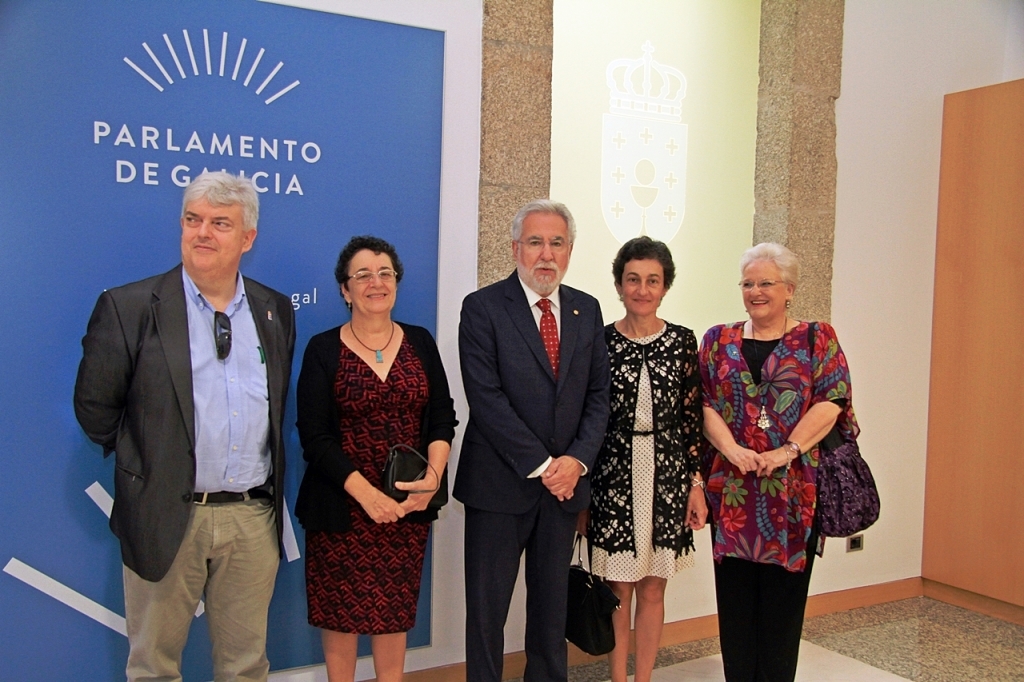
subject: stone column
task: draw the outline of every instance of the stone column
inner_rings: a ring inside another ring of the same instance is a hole
[[[837,162],[835,152],[835,102],[840,93],[844,0],[761,0],[760,57],[755,178],[755,209],[753,243],[773,241],[786,245],[800,257],[801,281],[794,300],[793,316],[800,319],[830,320]]]
[[[762,0],[760,47],[760,74],[755,172],[755,211],[752,243],[775,240],[791,248],[801,258],[802,274],[793,314],[800,319],[830,319],[836,176],[834,103],[840,92],[844,0]],[[510,246],[509,224],[516,209],[531,199],[548,196],[550,179],[551,69],[553,35],[552,0],[484,0],[478,284],[483,286],[506,276],[514,267]]]
[[[510,245],[510,222],[518,208],[532,199],[548,197],[550,184],[551,88],[553,31],[552,0],[484,0],[482,87],[480,196],[479,202],[478,284],[482,287],[507,276],[515,268]]]

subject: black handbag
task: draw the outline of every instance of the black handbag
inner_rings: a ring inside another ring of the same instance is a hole
[[[871,526],[878,518],[880,511],[880,500],[873,476],[867,464],[862,458],[856,441],[845,441],[835,424],[819,444],[819,458],[817,478],[818,497],[816,519],[820,533],[823,537],[847,537],[862,531]],[[809,323],[808,340],[813,354],[816,323]]]
[[[390,447],[382,474],[383,492],[396,501],[401,502],[407,498],[409,492],[435,492],[427,508],[432,509],[440,509],[448,502],[448,493],[447,486],[443,484],[441,476],[437,474],[438,487],[431,490],[413,491],[401,490],[395,487],[395,482],[414,482],[423,480],[426,475],[427,468],[431,466],[427,458],[414,448],[403,444]]]
[[[571,565],[569,571],[566,628],[565,636],[567,640],[585,652],[595,656],[609,653],[615,647],[615,639],[612,624],[612,614],[620,607],[620,600],[603,580],[589,572],[582,564],[581,543],[582,537],[577,533],[574,546],[577,557],[576,563]]]

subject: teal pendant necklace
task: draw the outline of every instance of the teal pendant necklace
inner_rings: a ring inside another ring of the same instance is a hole
[[[383,364],[383,350],[387,348],[393,339],[395,327],[393,320],[391,326],[391,333],[387,342],[381,349],[374,349],[368,346],[359,339],[354,330],[354,327],[350,321],[349,326],[353,337],[365,348],[375,353],[375,362],[378,364]]]

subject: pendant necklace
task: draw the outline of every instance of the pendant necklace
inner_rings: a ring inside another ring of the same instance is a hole
[[[353,326],[350,321],[349,326],[353,337],[365,348],[375,353],[375,361],[379,364],[383,364],[383,358],[382,351],[390,345],[394,335],[395,325],[393,321],[391,323],[391,333],[387,342],[381,349],[375,349],[371,348],[361,341],[356,334]]]
[[[757,427],[764,431],[768,430],[771,426],[771,422],[766,412],[765,401],[765,394],[759,390],[761,403],[760,412],[756,423]],[[760,360],[760,347],[756,342],[754,345],[755,360],[761,367],[761,383],[764,382],[763,364]],[[757,342],[755,327],[752,320],[750,321],[752,339]],[[784,336],[788,322],[788,315],[784,321],[782,336]],[[780,335],[780,342],[782,337]]]

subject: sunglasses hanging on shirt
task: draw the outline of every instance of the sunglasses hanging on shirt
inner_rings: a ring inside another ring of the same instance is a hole
[[[231,352],[232,337],[231,322],[227,314],[215,310],[214,319],[214,330],[217,355],[219,360],[225,360]]]

